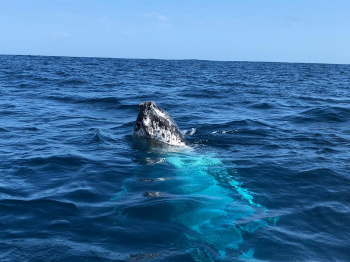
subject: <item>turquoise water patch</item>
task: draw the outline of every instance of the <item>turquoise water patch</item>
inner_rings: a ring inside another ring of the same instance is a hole
[[[193,151],[185,154],[177,152],[172,154],[162,155],[163,162],[152,162],[157,168],[150,168],[149,164],[141,166],[142,168],[135,170],[134,175],[124,181],[120,192],[115,195],[111,200],[121,203],[113,210],[122,222],[129,216],[123,209],[123,205],[129,206],[131,205],[142,209],[143,204],[135,201],[145,201],[146,205],[153,203],[157,205],[168,205],[167,209],[172,212],[169,216],[169,222],[183,226],[189,231],[183,234],[187,240],[188,251],[195,261],[209,261],[226,260],[234,256],[244,258],[252,257],[254,253],[253,249],[239,255],[238,251],[244,240],[244,233],[253,234],[260,229],[277,222],[278,218],[266,218],[267,209],[254,201],[253,193],[244,187],[243,183],[239,181],[239,175],[234,164],[225,164],[216,155],[196,155]],[[141,183],[147,183],[147,195],[143,192],[136,193]],[[204,247],[210,247],[210,251]],[[149,197],[149,202],[145,197]],[[154,200],[159,197],[159,201]],[[130,200],[124,198],[131,198]]]
[[[268,226],[268,222],[264,220],[260,220],[252,221],[243,226],[236,226],[235,223],[238,219],[245,219],[254,215],[257,208],[261,212],[265,213],[268,209],[253,201],[253,195],[249,190],[243,187],[242,183],[235,179],[235,177],[229,174],[227,168],[219,158],[210,156],[201,156],[181,154],[177,154],[166,158],[166,161],[170,163],[176,167],[176,176],[180,178],[184,177],[183,182],[176,193],[198,199],[197,205],[187,206],[177,202],[173,204],[176,211],[172,220],[189,228],[195,232],[189,239],[209,244],[213,248],[215,249],[219,257],[223,258],[232,250],[238,249],[243,240],[242,231],[246,232],[253,233],[260,228]],[[221,185],[223,182],[227,184],[241,196],[241,199],[234,199],[230,189]],[[254,251],[249,251],[246,256],[253,256]],[[206,252],[199,253],[202,257]],[[237,177],[237,172],[233,171]]]

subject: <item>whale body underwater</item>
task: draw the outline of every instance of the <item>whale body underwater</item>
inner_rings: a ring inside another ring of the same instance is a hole
[[[173,210],[170,221],[186,227],[190,233],[185,233],[185,251],[190,254],[194,261],[232,261],[232,259],[252,259],[254,255],[254,247],[243,250],[239,250],[246,232],[252,234],[260,228],[276,224],[278,217],[269,217],[267,209],[253,200],[253,193],[243,187],[234,164],[222,162],[216,153],[200,153],[187,144],[183,133],[179,129],[172,116],[152,101],[140,103],[136,121],[134,127],[134,136],[139,137],[144,137],[148,140],[155,140],[170,147],[174,146],[175,150],[164,150],[158,151],[160,161],[153,160],[150,164],[171,164],[174,169],[174,178],[170,180],[162,178],[152,178],[159,183],[164,183],[164,188],[177,198],[171,204]],[[133,188],[129,179],[123,185],[123,191],[118,193],[114,200],[118,200]],[[160,192],[146,192],[143,196],[152,197],[160,197],[164,195]],[[190,205],[188,199],[192,200]]]

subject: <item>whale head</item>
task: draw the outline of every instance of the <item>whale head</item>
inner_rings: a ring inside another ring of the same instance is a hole
[[[152,101],[144,102],[139,105],[138,114],[135,124],[134,129],[134,134],[139,136],[143,136],[155,139],[162,142],[167,144],[181,146],[185,145],[185,140],[183,136],[176,123],[169,113],[164,110],[158,106]]]

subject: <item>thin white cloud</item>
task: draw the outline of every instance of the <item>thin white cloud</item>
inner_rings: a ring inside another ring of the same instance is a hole
[[[71,34],[67,32],[53,32],[49,37],[54,39],[58,39],[67,38],[71,36]]]
[[[285,18],[285,25],[289,26],[293,26],[299,24],[307,22],[306,20],[298,18],[298,17],[289,16]]]
[[[101,23],[108,22],[111,20],[107,17],[101,17],[98,21]]]
[[[156,12],[149,12],[151,13],[147,13],[141,14],[141,16],[142,18],[156,20],[165,21],[167,20],[166,16],[163,15]]]
[[[54,17],[55,17],[62,20],[71,20],[77,17],[75,14],[64,12],[56,12],[58,13],[54,13]]]

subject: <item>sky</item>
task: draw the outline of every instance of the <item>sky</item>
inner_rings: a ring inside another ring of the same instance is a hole
[[[188,0],[184,1],[152,0],[89,0],[0,0],[0,54],[72,56],[86,57],[141,58],[164,59],[194,59],[228,61],[302,62],[309,63],[329,63],[350,64],[350,0],[293,0],[225,0]]]

